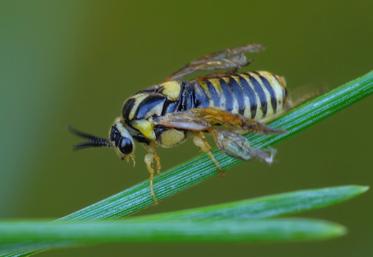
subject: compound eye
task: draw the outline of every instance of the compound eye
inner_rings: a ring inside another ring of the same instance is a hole
[[[113,126],[111,130],[110,136],[110,140],[116,143],[117,146],[117,143],[120,139],[121,136],[120,133],[117,128]]]
[[[123,137],[121,141],[120,142],[119,146],[118,146],[120,151],[124,154],[126,155],[132,153],[133,147],[132,141],[128,138]]]

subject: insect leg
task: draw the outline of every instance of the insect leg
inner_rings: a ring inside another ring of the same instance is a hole
[[[156,195],[154,191],[154,177],[155,173],[158,174],[160,173],[161,166],[160,162],[160,158],[156,151],[155,144],[156,143],[152,142],[150,144],[145,146],[145,150],[148,152],[145,154],[144,161],[145,162],[149,175],[149,187],[151,195],[154,201],[154,203],[158,203]]]
[[[204,132],[194,132],[194,135],[193,140],[194,144],[200,148],[203,152],[207,153],[210,158],[214,163],[216,166],[218,170],[222,170],[222,169],[219,163],[211,151],[211,147],[207,141],[203,133]]]
[[[225,130],[214,130],[214,138],[219,149],[226,153],[226,154],[236,158],[244,160],[248,160],[254,157],[259,159],[267,163],[267,164],[271,164],[273,161],[276,153],[275,149],[270,149],[265,151],[251,147],[247,139],[240,134]]]
[[[133,167],[135,167],[136,163],[135,156],[134,154],[130,154],[122,158],[125,159],[127,162],[128,163],[132,162]]]
[[[198,71],[211,71],[232,69],[232,70],[236,71],[240,68],[247,65],[251,62],[245,55],[245,53],[255,53],[260,51],[264,48],[259,44],[249,44],[240,47],[234,48],[230,48],[204,56],[191,62],[175,72],[169,76],[166,80],[172,80],[181,79],[185,76]]]

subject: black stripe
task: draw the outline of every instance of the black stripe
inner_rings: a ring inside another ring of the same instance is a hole
[[[241,76],[239,76],[240,84],[245,95],[248,97],[250,102],[250,106],[251,118],[254,119],[256,115],[257,105],[256,97],[255,93],[251,87],[246,79]]]
[[[181,86],[181,90],[179,100],[178,111],[186,111],[190,109],[194,108],[194,98],[193,89],[191,85],[189,83],[187,84],[183,82],[183,83]]]
[[[177,109],[179,102],[177,101],[171,101],[166,99],[165,103],[163,105],[162,111],[161,115],[164,115],[168,113],[173,113]]]
[[[194,104],[196,108],[200,107],[205,108],[209,106],[209,99],[206,93],[200,85],[196,82],[193,84],[194,94]]]
[[[147,88],[141,90],[136,93],[136,94],[147,93],[159,93],[159,92],[162,88],[158,85],[154,85],[152,86],[151,86]]]
[[[283,102],[285,103],[288,97],[288,92],[286,88],[284,87],[282,87],[283,93]]]
[[[160,139],[161,134],[167,130],[169,129],[161,125],[156,125],[154,128],[154,132],[156,136],[157,140],[161,140]]]
[[[242,89],[235,79],[232,76],[229,81],[229,84],[233,93],[234,96],[238,103],[239,113],[239,114],[243,115],[245,110],[245,108],[244,95]]]
[[[157,95],[151,94],[153,95],[150,95],[144,99],[142,101],[138,106],[135,115],[135,119],[144,119],[150,110],[151,110],[156,106],[159,104],[163,104],[165,100],[165,96],[161,95]]]
[[[283,84],[284,83],[279,80],[279,76],[273,74],[271,75],[275,78],[279,85],[284,86]]]
[[[249,76],[250,81],[254,88],[254,90],[257,94],[259,97],[261,103],[262,117],[265,117],[267,113],[267,101],[265,93],[259,82],[249,73],[246,74]]]
[[[124,105],[122,109],[122,115],[124,119],[124,120],[129,121],[129,116],[132,109],[135,103],[135,99],[133,98],[131,98],[127,100]]]
[[[265,87],[268,91],[271,97],[271,102],[274,114],[277,110],[277,101],[275,91],[274,91],[272,86],[269,82],[264,76],[260,75],[259,76],[260,78]]]
[[[149,144],[150,142],[150,140],[146,138],[141,134],[139,133],[140,134],[132,135],[132,136],[134,139],[141,143],[144,143]]]
[[[214,106],[219,107],[220,107],[220,97],[218,93],[215,88],[209,80],[207,80],[205,81],[208,88],[209,92],[214,104]]]
[[[230,88],[226,83],[225,80],[221,79],[220,78],[219,82],[222,89],[222,91],[225,97],[225,110],[229,112],[232,112],[233,108],[233,96],[232,92]]]

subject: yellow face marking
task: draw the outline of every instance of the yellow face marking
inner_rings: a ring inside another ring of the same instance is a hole
[[[154,131],[154,125],[150,121],[144,120],[136,120],[131,122],[131,125],[142,133],[147,139],[151,140],[155,140],[156,138]]]
[[[181,89],[180,82],[176,81],[168,81],[161,84],[161,85],[163,88],[162,92],[169,100],[173,101],[177,100],[180,94]]]

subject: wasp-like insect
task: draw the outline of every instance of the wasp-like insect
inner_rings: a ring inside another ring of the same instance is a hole
[[[194,144],[210,156],[219,169],[219,164],[211,152],[211,148],[205,137],[204,133],[210,133],[218,148],[227,154],[233,157],[246,160],[255,157],[269,163],[273,162],[274,150],[262,150],[253,148],[241,134],[249,131],[266,134],[279,133],[284,131],[272,129],[266,126],[264,122],[275,117],[286,109],[288,104],[285,78],[266,71],[259,71],[239,72],[240,67],[249,65],[250,61],[244,53],[254,53],[262,50],[262,46],[258,44],[251,44],[241,47],[229,49],[208,55],[193,61],[168,77],[165,82],[150,87],[140,91],[130,97],[124,102],[121,116],[115,119],[114,123],[110,129],[108,138],[98,137],[73,129],[73,133],[88,140],[75,146],[76,149],[91,147],[113,147],[122,159],[134,161],[135,141],[143,143],[147,152],[144,159],[150,178],[150,191],[155,200],[153,181],[154,175],[159,173],[161,168],[160,159],[156,151],[156,146],[170,148],[184,141],[188,135],[192,135]],[[185,76],[197,71],[219,71],[224,71],[224,73],[214,73],[191,80],[182,80]]]

